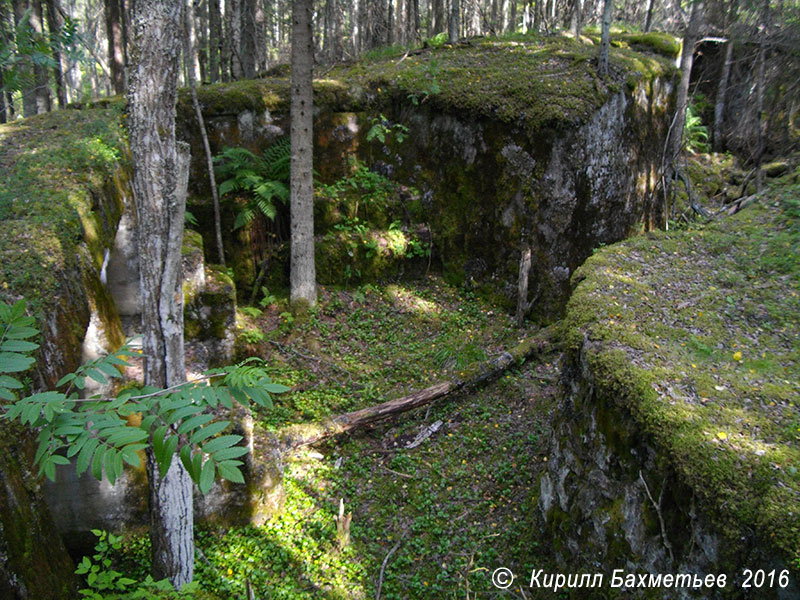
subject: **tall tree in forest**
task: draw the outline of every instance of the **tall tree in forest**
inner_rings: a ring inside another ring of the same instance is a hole
[[[186,0],[187,4],[185,8],[184,19],[185,23],[183,42],[184,67],[187,74],[191,97],[203,144],[209,178],[209,182],[212,192],[215,232],[215,237],[217,248],[218,264],[225,266],[225,261],[221,228],[221,219],[219,198],[213,164],[213,158],[203,116],[196,89],[196,80],[192,66],[193,58],[196,54],[193,37],[191,33],[191,24],[193,8],[193,0]]]
[[[604,0],[601,31],[601,46],[599,62],[599,73],[601,77],[607,76],[609,72],[609,58],[610,36],[611,14],[612,14],[613,0]]]
[[[208,80],[212,83],[220,81],[220,67],[222,47],[222,22],[221,15],[220,0],[208,0],[208,7],[209,38],[208,49],[208,61],[209,67]]]
[[[291,121],[291,168],[290,181],[291,245],[290,268],[290,298],[293,303],[303,301],[312,306],[316,303],[316,284],[313,205],[313,91],[312,87],[313,69],[313,49],[312,22],[313,0],[293,0],[292,6],[291,95],[290,117]]]
[[[459,0],[451,0],[451,8],[448,23],[448,35],[449,41],[452,45],[457,42],[459,38],[460,20]]]
[[[180,264],[188,170],[188,146],[175,143],[175,111],[182,30],[182,0],[136,0],[133,17],[135,47],[129,88],[129,136],[132,155],[134,200],[138,226],[138,243],[142,297],[142,336],[145,384],[161,389],[185,382],[185,364],[183,344],[183,315]],[[192,580],[194,559],[192,482],[180,459],[174,457],[166,474],[160,474],[153,452],[149,450],[147,458],[149,490],[153,576],[157,579],[168,578],[177,589]]]
[[[37,114],[42,114],[51,110],[51,98],[49,86],[49,80],[47,67],[43,64],[39,64],[34,62],[34,73],[35,83],[34,94]],[[31,12],[30,15],[30,25],[36,39],[41,40],[44,44],[45,34],[42,4],[41,0],[30,0],[29,4]]]
[[[125,74],[124,70],[125,64],[123,47],[122,24],[123,0],[104,0],[106,30],[108,53],[108,63],[111,79],[111,84],[115,93],[120,94],[125,93]]]
[[[244,78],[251,79],[255,77],[256,69],[256,25],[255,20],[256,6],[261,0],[242,0],[241,5],[241,39],[239,52],[240,52],[242,68],[242,74]]]
[[[65,108],[68,103],[66,85],[64,76],[65,64],[64,58],[61,51],[60,44],[55,38],[60,37],[60,33],[63,27],[63,19],[61,15],[61,10],[58,4],[58,0],[46,0],[47,18],[48,29],[51,35],[53,60],[53,68],[56,84],[56,89],[59,108]]]
[[[667,142],[664,173],[667,182],[674,182],[679,172],[679,159],[681,153],[686,112],[688,104],[689,88],[693,61],[694,49],[698,38],[703,11],[703,1],[696,0],[692,3],[690,19],[684,35],[680,65],[681,76],[677,93],[675,114],[673,118]],[[668,198],[671,191],[672,183],[665,186]]]

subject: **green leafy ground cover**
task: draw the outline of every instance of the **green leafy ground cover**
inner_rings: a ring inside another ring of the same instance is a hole
[[[383,561],[398,542],[384,570],[381,597],[387,599],[463,597],[468,592],[493,590],[489,575],[499,565],[522,569],[547,560],[536,539],[538,475],[546,460],[548,416],[557,379],[557,356],[549,356],[540,363],[521,365],[499,381],[477,392],[459,395],[358,434],[343,437],[292,456],[287,465],[285,511],[262,526],[200,530],[197,540],[205,558],[197,560],[197,578],[201,587],[227,598],[243,598],[246,578],[258,597],[282,599],[319,599],[374,598]],[[276,402],[276,409],[261,415],[259,426],[271,430],[380,402],[449,377],[476,361],[494,356],[532,332],[513,328],[509,318],[475,298],[432,278],[413,284],[324,291],[319,308],[304,320],[287,324],[279,302],[256,317],[245,316],[243,326],[259,329],[267,338],[247,344],[246,351],[270,357],[274,379],[297,389]],[[147,542],[144,536],[128,544],[122,571],[142,579],[147,573]],[[340,498],[353,514],[350,546],[338,549],[335,519]],[[424,427],[441,420],[441,428],[417,448],[404,448]]]
[[[721,531],[736,543],[743,531],[751,528],[790,561],[800,556],[800,365],[800,189],[791,177],[782,185],[773,185],[752,208],[707,226],[696,226],[677,233],[660,233],[633,239],[597,252],[574,276],[580,283],[571,299],[565,323],[569,353],[577,351],[586,334],[593,344],[586,357],[598,381],[599,394],[624,405],[692,488]]]

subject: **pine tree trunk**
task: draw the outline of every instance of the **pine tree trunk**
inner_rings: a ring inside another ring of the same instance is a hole
[[[290,117],[291,121],[291,247],[290,270],[290,298],[292,302],[304,301],[313,306],[316,302],[316,287],[313,200],[313,101],[312,78],[313,56],[312,21],[313,0],[293,0],[292,7],[291,95]]]
[[[196,81],[192,75],[192,70],[189,65],[195,53],[192,37],[190,33],[190,26],[188,22],[184,29],[184,58],[189,76],[189,88],[203,144],[213,201],[215,238],[217,247],[218,264],[225,266],[225,261],[221,227],[220,204],[213,166],[213,158],[203,116],[196,89]],[[190,13],[192,0],[188,0],[185,21],[189,21],[193,18]]]
[[[53,59],[55,64],[53,68],[56,85],[58,104],[59,108],[65,108],[68,102],[66,88],[63,74],[65,69],[64,59],[57,45],[52,46]],[[56,0],[47,0],[46,3],[48,28],[52,36],[61,30],[63,23],[58,5]]]
[[[49,86],[48,70],[44,65],[34,64],[35,90],[35,98],[37,115],[51,111],[51,98]],[[44,21],[43,16],[42,4],[41,0],[33,0],[31,3],[32,10],[30,16],[30,25],[38,39],[44,40],[46,36],[43,25]]]
[[[200,77],[199,82],[202,83],[208,81],[208,15],[208,6],[206,0],[194,0],[193,5],[193,14],[195,19],[195,23],[197,56],[199,65]]]
[[[459,38],[460,13],[459,6],[459,0],[451,0],[451,8],[448,23],[448,35],[449,41],[452,45],[457,42]]]
[[[649,32],[651,27],[654,4],[654,0],[648,0],[648,4],[646,14],[646,18],[644,28],[644,33]]]
[[[693,59],[693,52],[698,36],[702,12],[702,2],[694,2],[692,6],[690,20],[683,41],[683,48],[680,65],[681,77],[678,89],[676,103],[676,111],[669,140],[667,162],[668,178],[672,178],[676,170],[682,147],[682,139],[688,100],[688,95]]]
[[[256,63],[255,52],[255,9],[256,5],[259,0],[242,0],[240,17],[241,23],[241,33],[240,52],[242,68],[242,74],[244,78],[251,79],[255,77],[255,67]]]
[[[601,34],[601,48],[599,66],[599,73],[601,77],[606,77],[609,73],[609,63],[610,31],[611,19],[613,4],[613,0],[604,0]]]
[[[221,23],[220,0],[209,0],[208,6],[209,34],[209,81],[213,83],[220,81],[220,58],[222,42],[222,28]]]
[[[225,5],[226,31],[226,38],[229,49],[230,65],[230,76],[232,80],[238,80],[242,78],[243,74],[243,66],[241,58],[242,42],[242,4],[243,0],[226,0]]]
[[[105,0],[105,13],[106,29],[108,48],[108,57],[111,80],[111,84],[116,94],[121,94],[125,92],[123,46],[121,20],[121,11],[120,0]]]
[[[728,85],[732,63],[734,44],[732,38],[725,43],[725,56],[718,86],[714,112],[714,120],[712,132],[712,137],[713,149],[718,152],[723,150],[724,144],[724,138],[722,129]]]
[[[267,68],[267,47],[266,24],[266,17],[263,0],[255,0],[254,15],[254,29],[255,33],[254,38],[255,47],[254,51],[255,69],[255,74],[263,73]]]
[[[30,84],[25,85],[21,91],[22,103],[22,111],[23,117],[27,117],[37,114],[37,106],[35,88],[36,87],[33,70],[31,67],[26,66],[19,69],[23,76]],[[15,26],[18,28],[25,17],[28,8],[28,4],[26,0],[12,0]]]
[[[429,36],[432,37],[445,30],[444,5],[444,0],[432,0],[431,9],[431,25],[429,31]]]
[[[761,192],[763,188],[763,178],[762,165],[765,147],[765,129],[766,121],[764,117],[764,98],[766,74],[766,50],[769,19],[769,0],[764,0],[761,18],[761,36],[757,60],[756,103],[757,135],[756,146],[756,175],[755,182],[757,191]]]
[[[162,388],[185,381],[185,364],[183,348],[183,305],[181,282],[181,253],[189,158],[188,145],[175,143],[175,111],[182,30],[182,0],[137,0],[133,19],[135,47],[129,94],[129,136],[132,155],[134,200],[139,230],[138,243],[142,300],[142,330],[145,384]],[[175,456],[168,471],[162,478],[151,452],[147,462],[150,492],[152,568],[155,579],[168,578],[177,590],[192,579],[194,552],[192,500],[192,483],[181,462]]]

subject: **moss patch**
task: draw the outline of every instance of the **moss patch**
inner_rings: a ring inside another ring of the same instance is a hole
[[[29,308],[38,316],[42,332],[56,332],[60,340],[52,340],[62,349],[71,348],[76,352],[88,320],[87,297],[107,317],[108,302],[99,296],[105,293],[97,278],[107,248],[112,245],[122,207],[121,200],[127,185],[128,153],[122,113],[115,108],[59,111],[0,126],[0,214],[4,225],[0,230],[0,296],[8,300],[27,297]],[[107,332],[112,340],[119,337],[111,323],[106,323]]]
[[[519,123],[530,134],[546,128],[560,129],[586,120],[601,106],[615,89],[614,83],[607,84],[597,78],[594,58],[598,50],[563,37],[517,37],[506,39],[484,39],[424,52],[411,56],[400,62],[393,58],[359,63],[351,67],[335,69],[330,76],[358,84],[364,97],[373,102],[392,100],[417,103],[429,102],[433,107],[448,112],[495,119],[505,123]],[[647,67],[640,71],[664,73],[672,69],[664,59],[639,55],[636,60]],[[615,72],[620,73],[633,67],[631,56],[615,49],[611,57]]]
[[[589,340],[586,357],[597,382],[597,392],[605,401],[623,406],[655,441],[725,535],[736,541],[753,526],[758,537],[777,549],[787,561],[797,559],[800,546],[800,407],[797,402],[800,385],[800,292],[800,188],[796,186],[773,187],[755,207],[715,224],[674,234],[655,234],[608,247],[597,253],[574,275],[578,285],[568,307],[564,331],[573,354]]]

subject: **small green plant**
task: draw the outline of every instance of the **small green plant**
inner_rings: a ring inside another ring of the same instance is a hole
[[[79,590],[79,594],[91,600],[101,600],[104,598],[99,592],[114,591],[124,592],[137,582],[133,579],[125,577],[120,572],[112,569],[111,554],[120,550],[122,537],[93,528],[92,532],[98,539],[94,547],[95,553],[92,557],[84,556],[75,571],[76,575],[84,575],[87,588]]]
[[[434,355],[434,360],[438,363],[440,367],[445,369],[449,368],[462,369],[473,362],[486,360],[487,357],[485,351],[479,346],[471,341],[462,345],[446,345],[437,351]]]
[[[275,295],[270,293],[267,287],[262,286],[261,291],[263,296],[259,303],[262,308],[266,308],[272,305],[277,303],[278,299]]]
[[[418,93],[412,93],[408,95],[409,100],[416,106],[425,102],[431,97],[440,93],[441,88],[438,82],[439,66],[437,61],[432,58],[427,64],[425,73],[426,81],[424,89]]]
[[[409,131],[407,127],[399,123],[391,124],[382,113],[378,116],[371,119],[372,125],[366,136],[367,141],[377,140],[384,144],[394,136],[399,145],[407,138]]]
[[[265,340],[266,338],[265,334],[259,329],[253,328],[246,328],[239,333],[240,337],[246,344],[255,345],[259,344]]]
[[[123,548],[122,537],[93,528],[92,533],[99,539],[94,547],[95,553],[92,557],[84,556],[75,571],[77,575],[83,576],[88,587],[80,589],[78,593],[88,600],[105,600],[110,597],[120,597],[113,592],[122,592],[127,600],[162,600],[166,598],[191,598],[199,589],[198,583],[194,582],[184,585],[180,592],[176,592],[168,579],[156,581],[149,574],[142,582],[126,576],[112,567],[114,556],[119,556]]]
[[[240,308],[241,312],[246,315],[253,318],[257,318],[262,315],[262,311],[258,308],[249,306],[245,306]]]
[[[694,105],[690,104],[687,108],[684,129],[684,142],[686,150],[692,153],[703,152],[710,152],[710,146],[708,143],[709,136],[708,129],[703,123]]]
[[[449,42],[449,37],[447,32],[441,32],[426,40],[425,44],[432,48],[437,49],[442,47]]]
[[[288,183],[289,179],[291,152],[289,137],[284,137],[279,139],[266,149],[260,158],[244,148],[225,148],[222,153],[214,158],[215,166],[215,174],[220,181],[219,188],[220,196],[237,197],[246,199],[246,204],[237,214],[234,224],[234,230],[249,224],[257,215],[262,215],[271,220],[277,215],[276,201],[287,203],[289,196]]]

